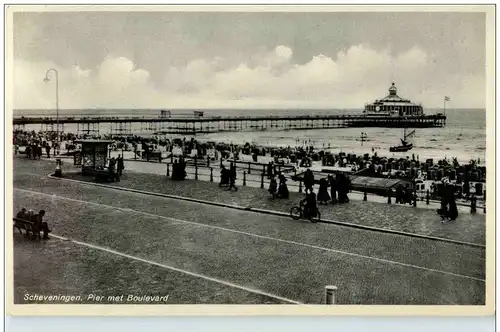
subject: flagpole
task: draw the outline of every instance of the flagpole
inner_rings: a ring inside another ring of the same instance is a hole
[[[444,114],[446,117],[446,95],[444,98]]]

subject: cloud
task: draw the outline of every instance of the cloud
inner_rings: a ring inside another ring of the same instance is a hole
[[[228,58],[198,58],[182,66],[165,65],[163,72],[150,72],[145,68],[138,68],[131,59],[118,56],[108,56],[95,68],[83,68],[77,65],[65,68],[48,62],[31,62],[17,59],[14,63],[14,108],[53,108],[55,104],[54,82],[43,83],[46,68],[55,67],[59,72],[61,108],[170,108],[290,107],[355,108],[361,109],[365,103],[386,95],[390,83],[395,80],[402,96],[423,103],[425,107],[441,107],[443,95],[450,95],[458,107],[485,107],[484,75],[461,78],[454,73],[440,81],[433,80],[434,63],[425,50],[417,45],[401,53],[392,54],[389,49],[376,50],[365,44],[358,44],[341,51],[334,57],[323,54],[318,54],[302,64],[294,63],[293,49],[283,44],[266,51],[257,51],[245,60],[238,62]],[[161,79],[152,80],[153,75]]]

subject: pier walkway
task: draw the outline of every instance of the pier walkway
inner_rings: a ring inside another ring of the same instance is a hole
[[[359,114],[355,115],[281,116],[235,117],[59,117],[59,119],[52,117],[17,117],[13,119],[14,128],[22,128],[27,125],[40,124],[46,130],[55,130],[58,123],[61,129],[67,124],[78,124],[78,133],[100,133],[100,124],[107,124],[110,129],[109,133],[116,135],[129,135],[133,132],[132,124],[140,125],[141,131],[149,131],[153,133],[188,134],[194,134],[224,132],[248,131],[283,130],[304,130],[361,127],[414,128],[445,127],[446,122],[446,116],[442,114],[411,116],[375,116]]]

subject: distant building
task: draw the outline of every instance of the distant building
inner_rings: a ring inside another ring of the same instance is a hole
[[[388,116],[386,115],[401,116],[417,116],[424,115],[422,106],[418,104],[412,103],[410,100],[402,98],[397,95],[397,90],[394,81],[389,89],[389,95],[381,99],[376,100],[372,103],[366,104],[363,113],[367,115],[381,115]]]

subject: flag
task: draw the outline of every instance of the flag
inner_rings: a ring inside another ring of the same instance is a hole
[[[445,101],[450,101],[450,97],[446,96],[445,97]]]

